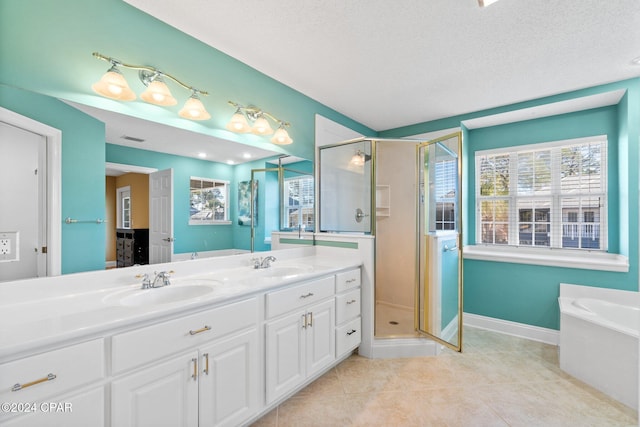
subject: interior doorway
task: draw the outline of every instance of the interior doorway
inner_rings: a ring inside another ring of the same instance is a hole
[[[61,216],[60,211],[61,183],[61,131],[6,109],[0,107],[0,157],[8,161],[0,168],[0,197],[2,201],[0,212],[0,281],[59,275],[61,270]]]

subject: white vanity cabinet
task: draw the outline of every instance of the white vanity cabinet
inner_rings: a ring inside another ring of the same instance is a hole
[[[0,400],[3,404],[3,409],[0,413],[0,424],[14,426],[48,426],[58,425],[71,426],[104,425],[103,380],[105,376],[104,351],[104,343],[101,338],[35,355],[0,365],[0,380],[2,384],[0,391]],[[22,414],[10,419],[13,414]]]
[[[361,282],[360,269],[356,269],[345,272],[336,275],[336,295],[335,299],[336,309],[336,357],[338,358],[352,351],[360,345],[361,339]]]
[[[293,390],[308,378],[335,362],[335,304],[333,300],[335,282],[335,278],[332,276],[266,294],[267,321],[265,325],[266,365],[266,401],[267,405]]]
[[[115,372],[136,368],[132,373],[124,373],[113,380],[111,390],[111,408],[112,426],[236,426],[252,416],[259,408],[258,376],[259,372],[258,306],[257,297],[229,304],[200,313],[117,335],[112,338],[112,365]],[[176,356],[170,354],[187,348],[192,349]]]

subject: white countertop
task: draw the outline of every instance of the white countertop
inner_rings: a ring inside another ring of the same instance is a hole
[[[0,285],[0,362],[12,360],[37,351],[44,347],[103,336],[108,332],[136,325],[141,326],[185,313],[192,313],[205,308],[302,281],[361,266],[360,260],[339,249],[318,255],[313,247],[176,262],[161,265],[145,266],[2,283]],[[180,301],[137,305],[124,305],[123,301],[158,296],[160,292],[180,292],[185,286],[205,294]],[[170,285],[164,288],[141,290],[141,281],[135,275],[147,273],[153,278],[153,271],[173,271]],[[253,270],[251,258],[272,255],[278,258],[269,269]]]

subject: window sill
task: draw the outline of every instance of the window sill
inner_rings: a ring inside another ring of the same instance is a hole
[[[190,220],[188,225],[227,225],[232,224],[232,221],[192,221]]]
[[[535,249],[511,246],[499,247],[492,247],[477,245],[464,246],[463,253],[463,259],[516,263],[545,266],[619,272],[629,272],[629,261],[626,256],[608,253],[557,249]]]

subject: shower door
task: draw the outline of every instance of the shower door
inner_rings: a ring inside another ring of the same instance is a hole
[[[418,241],[417,281],[415,318],[417,330],[430,336],[448,347],[461,352],[462,344],[462,284],[461,219],[460,215],[461,203],[461,132],[417,145]]]

